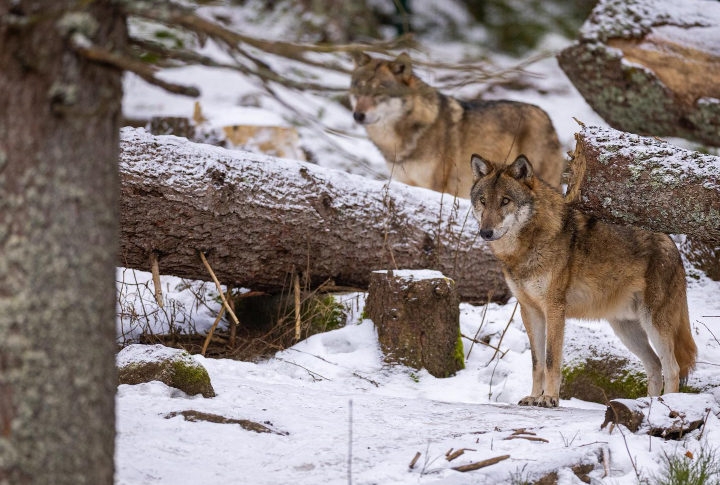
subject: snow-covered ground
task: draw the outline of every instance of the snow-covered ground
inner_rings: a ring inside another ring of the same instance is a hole
[[[581,483],[567,467],[581,463],[597,464],[592,483],[631,484],[659,473],[663,455],[682,455],[688,450],[697,455],[701,448],[720,448],[720,421],[711,413],[702,434],[696,431],[680,442],[662,440],[616,428],[612,433],[600,429],[606,406],[573,400],[562,401],[559,409],[524,408],[514,405],[531,387],[529,346],[513,299],[507,305],[461,306],[461,331],[466,336],[488,337],[502,352],[464,340],[467,367],[452,378],[436,379],[426,372],[384,364],[372,322],[360,319],[364,294],[344,295],[350,314],[346,327],[310,338],[264,361],[256,363],[194,357],[208,369],[217,397],[210,399],[187,396],[158,382],[118,387],[116,477],[117,485],[164,484],[478,484],[523,483],[560,468],[559,484]],[[194,294],[213,291],[211,286],[195,282],[191,292],[177,278],[163,277],[164,294],[169,304],[162,311],[152,305],[146,273],[118,269],[119,313],[137,312],[133,318],[118,318],[119,341],[138,332],[142,325],[165,326],[168,321],[203,332],[211,325],[218,305],[198,306]],[[316,155],[319,164],[380,178],[385,174],[384,161],[346,109],[319,96],[280,92],[301,98],[301,103],[324,124],[353,136],[329,135],[306,124],[299,127],[301,144]],[[288,111],[264,97],[251,109],[240,105],[261,90],[234,72],[195,67],[162,72],[164,78],[200,85],[203,93],[199,101],[210,124],[293,124]],[[494,90],[492,97],[505,96],[539,105],[549,113],[567,150],[573,147],[574,117],[588,124],[604,124],[568,82],[551,57],[528,68],[541,77],[532,79],[536,90],[512,91]],[[698,365],[688,384],[707,390],[720,384],[720,285],[691,270],[688,293],[692,328],[699,350]],[[129,118],[162,115],[192,116],[194,100],[167,94],[128,74],[125,84],[124,112]],[[604,323],[569,321],[565,359],[580,357],[587,349],[611,347],[635,362]],[[279,433],[259,434],[235,425],[185,421],[182,416],[165,418],[170,413],[189,409],[262,423]],[[463,473],[450,468],[503,455],[510,457],[484,469]],[[449,58],[461,58],[460,46],[434,46],[429,55],[442,52]],[[364,165],[352,164],[338,147],[364,158]],[[444,458],[449,449],[465,451],[451,463]],[[544,47],[558,48],[565,40],[553,38]],[[330,81],[346,86],[350,81],[338,74]],[[408,466],[417,452],[422,454],[412,470]],[[518,429],[528,433],[508,440]],[[604,455],[609,477],[599,461]],[[205,50],[221,55],[210,43]],[[510,64],[511,60],[498,58],[498,64]]]
[[[350,310],[346,327],[311,337],[265,361],[255,363],[194,357],[208,369],[217,396],[211,399],[187,396],[159,382],[119,386],[117,398],[117,483],[122,485],[198,483],[209,484],[440,484],[484,484],[521,483],[561,468],[560,484],[581,484],[568,468],[580,463],[595,464],[594,483],[631,484],[660,473],[662,455],[698,454],[701,448],[720,448],[720,421],[711,413],[702,434],[696,431],[680,442],[600,427],[605,417],[605,406],[576,400],[562,401],[559,409],[526,408],[514,405],[531,387],[528,341],[517,313],[510,323],[515,300],[505,305],[461,306],[461,332],[467,336],[490,337],[490,344],[503,350],[501,359],[491,347],[464,342],[467,367],[452,378],[438,379],[423,371],[384,364],[372,321],[361,319],[363,294],[340,296]],[[719,384],[720,344],[716,338],[720,316],[720,284],[703,278],[690,282],[689,297],[692,326],[699,349],[699,364],[689,383],[700,388]],[[569,321],[567,359],[578,357],[591,348],[614,348],[615,353],[633,360],[605,323]],[[166,418],[170,413],[192,410],[265,424],[279,434],[259,434],[235,425],[187,421],[181,416]],[[481,470],[462,473],[450,468],[504,455],[510,458]],[[191,306],[194,298],[185,291],[166,293],[166,298]],[[205,308],[194,316],[199,330],[211,324],[213,314]],[[466,450],[458,459],[448,462],[444,455],[450,450]],[[610,476],[601,480],[606,470],[599,462],[604,455]],[[422,453],[413,470],[408,466],[417,452]],[[164,278],[171,290],[180,280]],[[147,281],[149,274],[137,273],[138,281]],[[507,440],[521,429],[527,434]],[[548,441],[529,441],[526,437],[541,438]]]

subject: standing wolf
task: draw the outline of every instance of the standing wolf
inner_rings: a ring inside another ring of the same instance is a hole
[[[393,178],[407,184],[424,187],[466,198],[473,180],[467,161],[473,152],[492,160],[512,160],[522,152],[539,161],[536,170],[551,185],[558,186],[565,165],[559,142],[551,121],[543,110],[531,104],[508,101],[486,101],[464,102],[442,94],[414,75],[409,55],[403,53],[393,61],[375,59],[365,54],[355,56],[355,69],[352,75],[350,94],[355,120],[365,126],[370,139],[381,151],[387,162]]]
[[[480,227],[480,233],[500,262],[508,285],[519,302],[531,349],[533,384],[531,393],[518,404],[552,407],[558,406],[565,318],[607,319],[622,342],[642,361],[647,374],[649,395],[659,395],[664,388],[665,393],[678,392],[680,378],[684,378],[694,366],[697,349],[691,334],[686,295],[685,274],[678,249],[667,235],[634,228],[603,223],[569,206],[561,194],[534,175],[533,169],[527,158],[521,154],[510,166],[494,164],[475,154],[470,158],[475,180],[471,192],[471,203]]]

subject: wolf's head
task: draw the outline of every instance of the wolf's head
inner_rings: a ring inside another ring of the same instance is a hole
[[[355,68],[351,76],[350,97],[355,121],[361,124],[368,125],[382,121],[391,122],[397,121],[405,116],[413,109],[414,97],[426,91],[428,86],[413,74],[410,57],[404,53],[400,54],[396,59],[391,61],[373,58],[363,53],[354,56]]]
[[[487,241],[495,241],[508,234],[517,233],[529,220],[533,211],[533,190],[535,183],[532,165],[524,155],[518,156],[514,162],[508,166],[493,163],[474,153],[471,157],[471,164],[474,176],[474,183],[470,193],[473,212],[480,225],[480,236]]]

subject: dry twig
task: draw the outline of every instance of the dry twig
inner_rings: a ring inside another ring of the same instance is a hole
[[[202,261],[209,273],[215,284],[221,298],[223,305],[230,315],[234,323],[237,325],[240,323],[235,313],[229,304],[224,294],[220,283],[202,251],[199,252]]]
[[[466,472],[475,470],[489,466],[500,462],[510,458],[510,455],[502,455],[497,457],[496,457],[465,465],[460,466],[451,468],[454,470],[462,472]]]
[[[159,270],[159,264],[157,254],[154,250],[150,254],[150,262],[152,277],[154,288],[154,295],[157,303],[160,308],[164,308],[162,289]]]

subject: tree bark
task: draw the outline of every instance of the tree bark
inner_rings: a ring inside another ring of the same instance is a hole
[[[85,60],[71,51],[69,37],[76,34],[98,44],[122,48],[127,38],[125,20],[107,0],[81,4],[73,0],[59,0],[53,3],[22,0],[0,2],[0,194],[0,401],[0,484],[113,484],[114,467],[115,330],[114,326],[118,180],[117,165],[121,91],[121,72]]]
[[[621,130],[645,135],[676,136],[720,147],[720,67],[720,26],[716,23],[720,15],[720,3],[700,0],[686,0],[679,3],[672,0],[660,0],[649,3],[645,0],[634,0],[626,2],[600,2],[581,29],[578,41],[561,52],[558,57],[560,66],[590,105],[612,126]]]
[[[572,177],[567,196],[582,209],[607,222],[636,225],[651,230],[674,234],[686,234],[698,241],[717,244],[720,240],[720,158],[676,147],[662,140],[596,127],[585,127],[576,136],[576,147],[571,163]]]
[[[221,283],[271,292],[289,288],[292,271],[301,272],[304,285],[311,289],[332,280],[335,285],[367,288],[372,269],[436,269],[456,281],[460,299],[469,302],[506,301],[510,295],[498,264],[477,234],[478,230],[467,200],[454,199],[438,193],[395,183],[388,184],[303,163],[201,145],[173,137],[155,137],[137,129],[124,128],[121,135],[121,248],[119,265],[148,271],[151,252],[158,254],[161,273],[206,281],[210,277],[197,256],[203,250]]]

